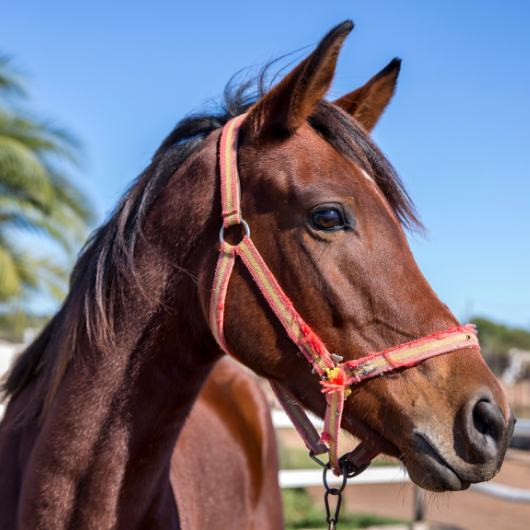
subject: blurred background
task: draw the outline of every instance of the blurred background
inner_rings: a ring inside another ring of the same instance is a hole
[[[0,368],[2,372],[58,308],[66,293],[68,274],[87,235],[107,217],[130,182],[145,168],[155,150],[179,119],[207,104],[214,105],[232,74],[257,71],[266,62],[294,51],[281,65],[305,56],[328,29],[350,17],[357,26],[346,41],[329,98],[335,98],[360,86],[397,56],[403,60],[396,96],[372,135],[401,175],[429,232],[424,236],[411,234],[409,240],[420,267],[438,295],[462,322],[472,321],[478,326],[483,355],[504,386],[518,419],[530,418],[530,182],[528,166],[530,107],[528,103],[530,32],[530,4],[525,1],[352,1],[184,2],[154,0],[150,3],[130,1],[75,3],[57,0],[21,0],[2,4],[0,22]],[[528,528],[530,503],[491,497],[472,491],[449,496],[428,497],[423,518],[463,528]],[[404,481],[348,487],[346,506],[352,513],[350,528],[413,520],[415,491]],[[304,514],[319,512],[320,488],[286,488],[286,516],[292,529],[313,524]],[[530,489],[530,454],[524,437],[518,441],[497,481],[515,488]],[[311,466],[289,427],[278,427],[283,470]]]

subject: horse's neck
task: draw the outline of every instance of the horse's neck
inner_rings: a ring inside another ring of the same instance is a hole
[[[115,528],[119,516],[119,527],[135,528],[141,523],[143,527],[178,527],[177,515],[170,489],[168,471],[171,454],[181,429],[217,356],[196,342],[184,325],[178,329],[178,316],[171,321],[159,315],[151,319],[135,348],[96,356],[88,349],[80,348],[77,362],[72,363],[48,413],[34,446],[27,466],[19,511],[23,516],[23,528],[85,528],[88,521],[98,521],[97,529]]]
[[[62,328],[50,331],[54,341],[61,336],[60,330],[76,325],[76,319],[87,318],[86,330],[75,334],[79,338],[71,361],[40,429],[34,424],[15,435],[8,434],[6,421],[0,427],[0,460],[14,459],[12,483],[22,484],[17,508],[21,518],[19,528],[61,529],[72,528],[178,528],[178,519],[169,481],[169,463],[174,446],[188,414],[220,352],[208,328],[200,298],[206,291],[197,288],[196,280],[204,257],[196,248],[204,234],[197,227],[207,227],[211,214],[210,208],[198,207],[196,197],[214,197],[217,136],[212,136],[178,171],[182,173],[169,181],[151,209],[145,224],[143,237],[138,237],[134,248],[135,276],[143,281],[141,289],[117,268],[111,281],[102,275],[103,290],[93,295],[87,308],[81,303],[86,293],[86,285],[95,285],[78,274],[60,319]],[[91,332],[102,334],[108,316],[116,323],[111,346],[92,349],[89,337]],[[9,405],[7,413],[12,417],[38,393],[38,376]],[[103,304],[109,290],[119,284],[124,291],[115,290],[116,306],[109,309],[102,321],[88,322],[91,314]],[[89,253],[78,269],[93,275],[93,257]],[[0,478],[0,493],[12,494],[8,482]],[[97,239],[92,252],[99,250]],[[119,257],[120,249],[110,253]],[[47,375],[53,380],[53,370]],[[70,311],[69,302],[76,311]]]

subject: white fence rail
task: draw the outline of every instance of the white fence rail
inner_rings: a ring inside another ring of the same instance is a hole
[[[348,484],[352,485],[367,484],[401,483],[410,481],[406,470],[400,466],[380,466],[369,468]],[[291,488],[315,486],[322,486],[322,470],[318,469],[306,469],[304,470],[279,470],[279,482],[281,488]],[[341,477],[337,477],[328,472],[327,481],[330,486],[340,486],[343,480]]]

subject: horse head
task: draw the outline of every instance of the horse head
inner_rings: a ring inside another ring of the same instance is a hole
[[[347,362],[460,324],[450,311],[438,298],[416,265],[403,228],[422,226],[399,179],[369,134],[393,96],[400,66],[397,58],[360,88],[331,103],[323,99],[332,81],[340,48],[353,25],[346,21],[327,34],[316,49],[249,109],[241,125],[237,157],[241,190],[242,210],[257,249],[298,312],[331,351]],[[493,477],[500,469],[515,422],[501,387],[476,349],[464,348],[356,385],[344,406],[343,427],[375,450],[402,459],[414,483],[433,491],[458,490]],[[241,262],[237,260],[226,296],[224,323],[226,342],[232,354],[258,374],[285,386],[305,408],[322,417],[326,406],[319,379],[291,341]],[[198,274],[204,315],[208,314],[215,259],[213,235],[219,227],[220,188],[216,183],[206,247]],[[228,228],[225,237],[234,244],[241,236],[239,227]],[[204,143],[213,156],[218,135]]]

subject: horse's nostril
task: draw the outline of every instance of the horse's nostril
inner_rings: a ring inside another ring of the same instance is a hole
[[[494,436],[494,426],[491,420],[492,420],[490,412],[491,405],[485,401],[479,401],[475,406],[473,410],[473,423],[475,428],[480,434],[485,435]]]
[[[475,463],[485,462],[496,458],[499,452],[504,446],[504,440],[507,428],[504,417],[500,409],[495,402],[488,399],[479,399],[473,405],[472,401],[467,408],[466,418],[464,422],[467,441],[465,453],[468,459],[471,455],[469,449],[474,456]]]

